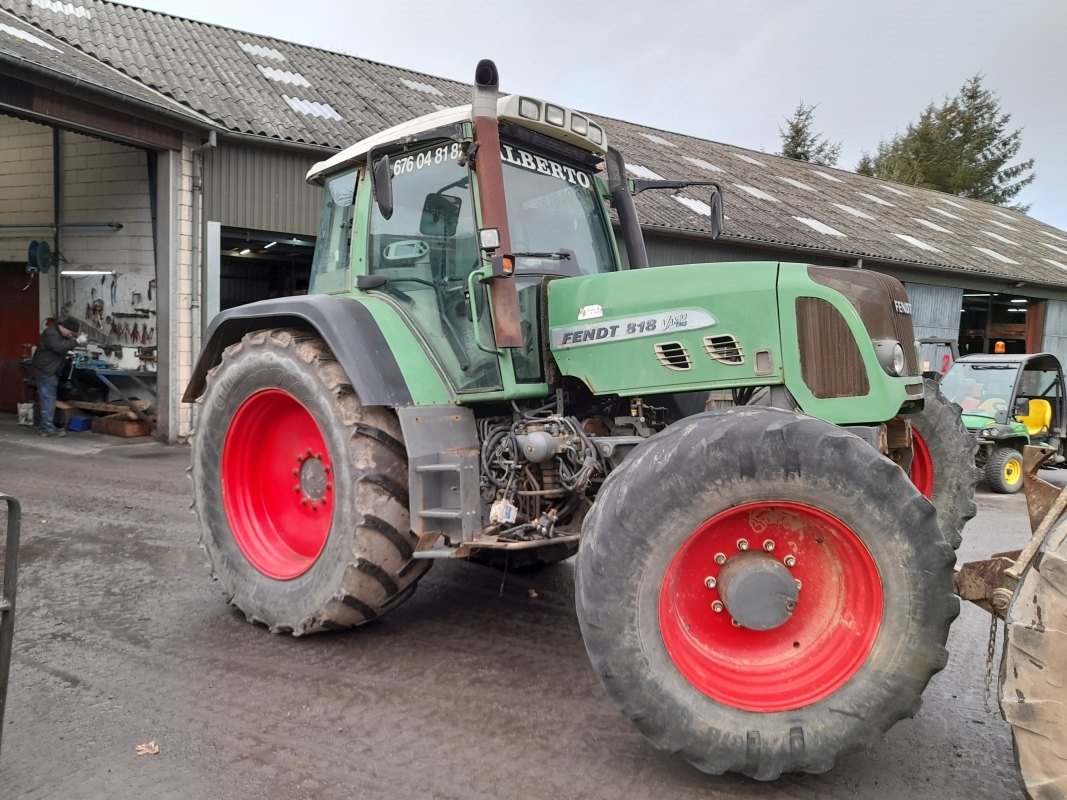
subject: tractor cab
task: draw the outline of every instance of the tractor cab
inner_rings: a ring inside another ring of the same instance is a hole
[[[1031,443],[1054,447],[1053,463],[1063,463],[1062,444],[1066,423],[1064,381],[1060,361],[1050,353],[1016,355],[970,355],[956,361],[941,380],[941,390],[951,401],[960,405],[965,426],[974,433],[980,445],[977,457],[979,466],[985,470],[986,480],[995,491],[1014,492],[1022,488],[1022,448]]]

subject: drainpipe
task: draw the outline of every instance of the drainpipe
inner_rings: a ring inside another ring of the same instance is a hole
[[[203,156],[204,152],[217,146],[217,138],[216,131],[210,130],[206,142],[192,151],[193,173],[192,189],[193,193],[192,224],[192,280],[191,287],[192,335],[192,351],[195,357],[199,352],[201,343],[202,323],[200,310],[201,300],[202,244],[201,234],[203,223]]]
[[[60,237],[62,218],[62,133],[58,128],[52,127],[53,179],[53,220],[55,227],[53,242],[53,252],[56,262],[52,271],[52,277],[49,281],[50,286],[54,291],[53,313],[57,321],[61,319],[61,300],[60,293],[62,288],[58,261],[61,256]]]

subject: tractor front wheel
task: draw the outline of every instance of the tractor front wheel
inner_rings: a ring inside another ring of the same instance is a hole
[[[940,527],[945,538],[954,548],[958,548],[962,540],[962,528],[977,513],[974,498],[975,488],[981,474],[975,465],[976,439],[963,425],[960,407],[946,398],[935,381],[926,378],[923,412],[909,416],[912,426],[913,455],[910,476],[916,487],[935,506]]]
[[[363,406],[338,363],[320,338],[299,330],[278,329],[253,332],[225,350],[220,364],[209,373],[207,389],[200,404],[193,446],[193,479],[196,506],[202,529],[201,543],[230,602],[254,622],[295,635],[362,624],[401,604],[412,592],[430,562],[412,561],[414,538],[409,525],[406,454],[398,421],[390,409]]]
[[[945,640],[959,605],[952,593],[953,552],[941,534],[933,507],[915,490],[904,473],[859,438],[825,422],[793,412],[766,408],[740,408],[688,417],[639,446],[606,481],[584,525],[576,571],[578,615],[592,665],[612,698],[657,748],[679,753],[703,771],[717,774],[733,770],[765,781],[791,771],[824,772],[843,754],[872,743],[899,719],[915,715],[928,680],[946,664]]]

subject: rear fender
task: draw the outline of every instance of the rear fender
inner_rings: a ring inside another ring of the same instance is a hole
[[[345,372],[362,402],[368,405],[395,406],[412,405],[412,396],[391,349],[372,314],[363,304],[351,299],[324,295],[310,295],[265,300],[226,310],[214,318],[205,335],[205,343],[182,402],[194,402],[205,390],[207,373],[219,362],[226,347],[241,340],[244,335],[252,331],[285,327],[313,331],[323,339]]]

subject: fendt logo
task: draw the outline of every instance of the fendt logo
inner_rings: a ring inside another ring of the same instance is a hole
[[[894,309],[897,313],[910,316],[912,312],[912,308],[911,303],[898,300],[893,300]]]

